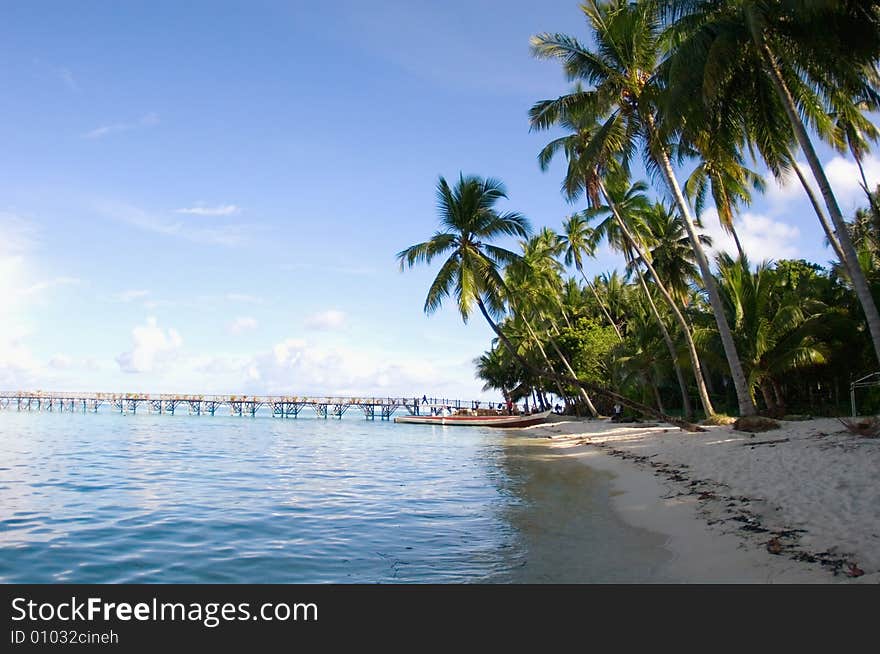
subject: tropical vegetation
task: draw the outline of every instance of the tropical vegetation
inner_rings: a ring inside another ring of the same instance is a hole
[[[722,412],[740,414],[835,413],[845,406],[850,379],[880,367],[880,187],[871,190],[863,163],[879,133],[870,119],[880,107],[880,7],[874,2],[854,0],[587,0],[582,6],[588,38],[546,33],[531,38],[534,56],[559,62],[573,86],[558,97],[536,101],[528,112],[532,131],[552,131],[555,136],[538,153],[538,166],[546,172],[557,158],[566,164],[560,190],[574,211],[559,218],[559,232],[546,226],[535,233],[522,214],[497,209],[508,193],[499,181],[462,175],[452,187],[441,177],[437,189],[441,228],[432,238],[398,254],[401,269],[445,257],[423,305],[428,314],[452,300],[465,322],[477,308],[496,334],[488,350],[475,361],[477,377],[507,400],[544,408],[558,398],[570,412],[595,416],[609,413],[612,404],[684,424]],[[803,260],[753,261],[736,227],[742,211],[767,187],[761,168],[775,178],[797,177],[821,225],[834,260],[825,266]],[[822,141],[856,163],[866,206],[845,217],[815,148]],[[714,219],[735,242],[735,252],[715,251],[704,229]],[[616,271],[590,270],[602,243],[621,255]]]

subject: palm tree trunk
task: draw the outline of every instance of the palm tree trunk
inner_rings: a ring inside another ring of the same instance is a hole
[[[776,415],[777,411],[777,406],[772,392],[772,388],[768,380],[765,378],[760,381],[759,386],[769,414]]]
[[[787,412],[787,408],[782,388],[777,379],[771,376],[770,378],[770,382],[772,386],[776,402],[780,412],[783,416]]]
[[[639,255],[651,274],[655,284],[669,306],[684,334],[700,399],[705,413],[707,417],[713,416],[715,412],[707,391],[695,345],[688,325],[678,308],[677,304],[668,291],[650,261],[649,257],[642,247],[638,244],[626,225],[616,206],[605,188],[604,183],[600,182],[599,187],[602,194],[611,209],[613,215],[627,242]]]
[[[741,263],[746,261],[746,256],[739,238],[735,228],[731,225],[729,230],[735,242],[735,243]]]
[[[567,359],[563,354],[554,339],[548,335],[548,338],[555,351],[560,358],[569,374],[573,377],[577,377],[577,376]],[[583,388],[579,388],[580,393],[586,404],[593,418],[599,417],[599,415],[589,396]]]
[[[663,146],[656,143],[654,132],[652,117],[648,116],[649,137],[654,151],[654,159],[659,166],[669,188],[673,194],[699,266],[704,285],[707,291],[736,390],[740,415],[746,416],[756,414],[756,409],[748,391],[748,385],[728,322],[725,316],[722,301],[705,253],[699,241],[689,208],[678,183],[667,152]]]
[[[857,148],[851,144],[850,150],[857,165],[860,175],[862,181],[861,185],[867,197],[869,205],[875,216],[880,216],[880,207],[870,189],[867,181],[861,156]]]
[[[603,301],[600,297],[593,284],[589,280],[581,267],[577,267],[582,276],[587,286],[592,292],[597,301],[598,304],[605,317],[614,330],[618,338],[622,342],[623,340],[622,335],[618,326],[611,316]]]
[[[652,375],[645,375],[647,381],[652,389],[658,409],[661,413],[665,412],[662,402],[661,396],[659,392],[659,389]]]
[[[858,258],[843,217],[826,175],[804,125],[799,116],[795,102],[786,84],[774,54],[762,37],[756,35],[757,43],[768,69],[775,88],[781,100],[802,151],[806,157],[824,200],[835,229],[838,240],[845,255],[844,265],[848,268],[852,284],[864,312],[877,359],[880,361],[880,317],[865,276],[858,262]]]
[[[678,355],[673,341],[655,304],[642,274],[640,267],[635,266],[639,282],[657,322],[660,327],[663,338],[670,355],[671,360],[681,392],[684,413],[686,419],[691,420],[693,416],[693,411],[686,382],[682,371],[678,361]],[[628,253],[628,257],[632,262],[633,256]],[[706,415],[711,415],[708,411]]]
[[[490,316],[481,297],[477,296],[476,302],[484,318],[501,342],[524,369],[537,375],[546,376],[561,382],[576,385],[631,409],[641,414],[651,416],[659,420],[670,423],[690,432],[699,432],[706,431],[702,427],[676,417],[665,414],[656,410],[651,407],[629,399],[612,391],[603,388],[593,383],[540,370],[533,366],[523,358],[497,324]]]

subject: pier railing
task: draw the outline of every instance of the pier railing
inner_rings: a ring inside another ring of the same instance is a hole
[[[0,392],[0,409],[23,411],[58,411],[97,412],[101,405],[122,413],[136,413],[140,407],[152,413],[173,414],[181,408],[193,415],[214,414],[223,407],[227,407],[231,415],[254,416],[264,407],[272,412],[273,417],[296,418],[303,409],[313,410],[318,418],[341,417],[354,406],[364,413],[365,419],[375,419],[377,413],[382,420],[389,420],[396,411],[404,408],[411,416],[435,406],[443,406],[455,409],[478,409],[485,401],[427,397],[356,397],[277,395],[269,396],[243,395],[120,393],[97,393],[42,391],[23,391]]]

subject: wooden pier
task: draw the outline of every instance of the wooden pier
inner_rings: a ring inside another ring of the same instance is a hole
[[[297,418],[303,409],[314,411],[317,418],[341,418],[351,407],[360,410],[366,419],[373,420],[378,416],[383,420],[389,420],[397,410],[405,409],[411,416],[429,411],[431,406],[447,406],[453,409],[479,409],[482,402],[443,398],[389,397],[332,397],[164,394],[17,391],[13,392],[0,392],[0,409],[18,411],[96,412],[104,405],[115,412],[136,414],[138,410],[171,415],[183,410],[190,415],[214,415],[225,406],[231,415],[255,417],[260,410],[271,411],[271,416],[279,418]]]

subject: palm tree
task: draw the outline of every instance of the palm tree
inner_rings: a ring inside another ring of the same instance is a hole
[[[760,389],[768,411],[785,413],[785,401],[780,386],[780,379],[798,369],[824,363],[828,354],[828,349],[819,336],[832,324],[838,324],[841,317],[830,312],[824,304],[816,299],[789,292],[768,264],[762,263],[753,274],[744,266],[736,264],[727,254],[718,257],[720,286],[728,314],[735,325],[738,343],[743,354],[751,390]]]
[[[619,351],[613,358],[612,368],[620,378],[621,386],[631,381],[651,390],[659,411],[665,411],[657,381],[659,370],[669,363],[668,352],[657,320],[643,299],[639,301],[633,293],[630,297],[627,312],[627,332],[626,339],[619,347]]]
[[[690,326],[679,309],[673,296],[674,290],[667,287],[667,278],[658,273],[641,235],[649,232],[644,223],[645,217],[650,215],[650,205],[644,193],[648,186],[641,181],[630,186],[619,178],[612,178],[612,184],[607,189],[602,186],[608,205],[599,205],[590,210],[591,215],[610,214],[594,229],[598,238],[605,237],[612,246],[624,254],[627,270],[635,273],[646,302],[658,324],[674,370],[681,394],[684,413],[689,417],[693,414],[687,384],[680,366],[677,348],[647,284],[643,273],[636,261],[644,264],[679,326],[684,337],[703,410],[708,417],[714,414],[714,409],[708,394],[701,364]]]
[[[721,298],[711,273],[708,259],[699,241],[699,235],[670,160],[670,146],[658,124],[656,98],[662,89],[654,73],[660,50],[659,24],[651,3],[630,4],[620,0],[601,5],[593,0],[581,6],[590,24],[596,46],[592,51],[573,38],[562,34],[542,34],[532,38],[533,51],[537,57],[561,59],[568,77],[594,85],[592,91],[576,90],[555,100],[538,103],[530,111],[533,127],[544,128],[557,124],[567,116],[584,113],[593,117],[600,124],[580,158],[582,168],[607,166],[612,155],[618,155],[625,169],[640,146],[649,165],[660,174],[672,195],[680,213],[704,281],[735,387],[741,415],[751,415],[756,412],[729,325],[722,310]],[[602,193],[601,176],[597,188]]]
[[[663,0],[661,4],[672,23],[669,88],[675,87],[678,100],[670,105],[682,108],[696,100],[708,113],[725,112],[738,115],[735,119],[752,128],[762,121],[785,122],[803,152],[828,211],[846,268],[866,317],[876,356],[880,361],[880,316],[845,225],[844,217],[808,132],[807,120],[817,133],[839,147],[845,139],[831,117],[856,102],[876,111],[880,103],[876,90],[876,64],[880,50],[880,15],[876,3],[852,2],[768,2],[764,0]],[[734,103],[719,102],[719,97],[730,98],[732,88],[737,94],[760,85],[772,87],[779,110],[765,111],[756,119],[756,104],[745,101]],[[854,111],[849,110],[847,121],[853,124]],[[682,109],[682,113],[696,115],[693,110]],[[759,148],[766,139],[758,139]]]
[[[443,231],[436,232],[430,240],[412,246],[397,254],[401,270],[419,263],[429,264],[437,256],[449,255],[431,286],[424,305],[425,312],[430,314],[440,308],[444,299],[454,293],[459,312],[464,322],[468,321],[475,304],[488,322],[497,329],[493,316],[497,318],[504,314],[505,288],[499,267],[518,261],[520,257],[512,251],[490,244],[490,240],[504,236],[527,236],[530,229],[527,219],[516,212],[498,213],[493,206],[501,199],[507,197],[503,184],[499,180],[461,175],[458,183],[453,189],[442,176],[437,187],[437,199]]]
[[[512,360],[504,355],[504,351],[494,347],[474,360],[476,376],[485,382],[482,391],[494,390],[500,390],[506,403],[511,401],[511,391],[519,385],[520,381],[519,369]]]
[[[523,254],[520,260],[508,267],[508,287],[510,291],[509,303],[515,308],[515,312],[524,322],[546,362],[548,368],[552,369],[552,365],[533,328],[528,316],[533,313],[539,320],[548,318],[554,309],[559,309],[568,324],[561,298],[562,291],[561,272],[561,264],[554,258],[559,248],[559,237],[546,227],[542,232],[526,242],[522,242]],[[567,358],[563,355],[552,335],[548,332],[545,336],[571,377],[577,376]],[[592,416],[598,418],[598,412],[585,389],[578,387],[578,391]],[[550,318],[551,327],[558,332],[558,328]]]
[[[681,220],[674,210],[661,202],[656,202],[641,212],[639,236],[646,245],[654,269],[673,297],[681,306],[686,307],[692,284],[701,282],[698,269],[689,240]],[[712,247],[712,239],[705,235],[700,235],[699,240],[704,247]],[[630,263],[630,268],[646,263],[638,256]]]
[[[503,184],[498,180],[462,175],[453,189],[442,176],[438,183],[437,196],[441,228],[430,240],[406,248],[397,255],[401,271],[421,263],[429,264],[437,256],[448,256],[429,289],[424,306],[425,313],[431,314],[442,306],[443,300],[453,295],[460,315],[466,323],[475,304],[500,341],[525,371],[565,383],[569,383],[609,398],[646,415],[652,415],[690,431],[701,429],[685,421],[660,413],[649,407],[589,382],[538,369],[521,355],[496,321],[505,313],[505,300],[509,298],[501,272],[501,267],[519,261],[519,255],[490,243],[492,239],[504,236],[528,237],[529,222],[517,212],[500,213],[494,208],[498,201],[507,197]]]
[[[565,265],[573,265],[583,278],[586,285],[593,294],[600,309],[608,322],[613,328],[619,340],[623,339],[618,325],[612,318],[605,304],[597,292],[595,287],[586,276],[583,265],[583,258],[585,254],[590,257],[595,256],[595,242],[593,230],[589,226],[586,220],[576,213],[563,222],[563,232],[560,236],[560,245],[563,247]]]
[[[745,254],[734,225],[734,215],[738,205],[751,203],[751,188],[762,193],[765,187],[764,181],[758,173],[746,167],[737,142],[732,137],[725,137],[724,131],[717,129],[712,130],[704,129],[697,132],[695,146],[688,152],[699,157],[698,164],[685,183],[684,189],[689,198],[694,199],[694,206],[697,216],[701,217],[705,206],[707,195],[711,195],[718,214],[719,221],[723,229],[733,237],[740,259],[745,259]]]

